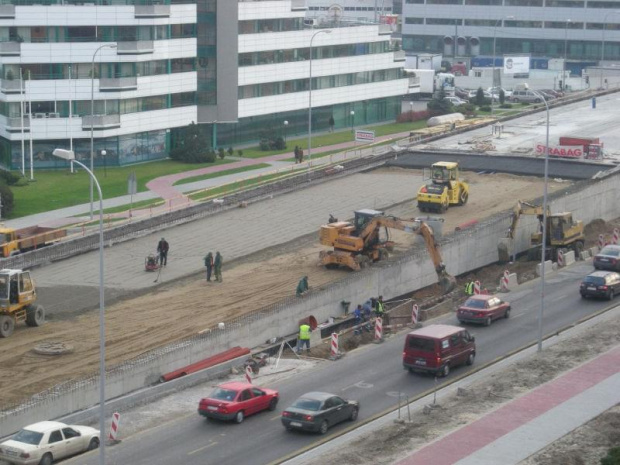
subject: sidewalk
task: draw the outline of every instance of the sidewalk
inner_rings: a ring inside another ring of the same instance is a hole
[[[153,199],[163,199],[167,204],[160,209],[178,208],[183,205],[189,206],[193,203],[184,193],[223,185],[247,178],[248,176],[272,172],[278,168],[295,165],[295,161],[283,161],[294,158],[293,151],[281,154],[260,158],[244,159],[223,165],[212,166],[161,177],[152,180],[146,185],[149,190],[133,196],[133,203]],[[90,203],[50,211],[11,220],[4,221],[5,226],[17,229],[36,225],[50,227],[60,227],[73,223],[89,220]],[[351,141],[332,145],[313,148],[311,160],[298,165],[298,169],[342,161],[346,158],[344,152],[348,149],[356,147],[363,148],[369,146]],[[268,167],[221,176],[176,186],[174,184],[180,180],[193,177],[207,175],[253,165],[270,164]],[[104,199],[103,203],[104,209],[127,205],[129,210],[131,196],[126,195],[109,199]],[[394,139],[400,139],[409,136],[409,131],[375,138],[375,144]],[[343,152],[319,158],[313,158],[317,155],[335,150],[342,150]],[[111,215],[117,217],[128,217],[128,212]],[[99,202],[95,199],[94,209],[98,210]],[[134,216],[139,216],[141,211],[133,210]],[[303,153],[307,159],[307,150]]]
[[[620,402],[620,347],[616,347],[567,373],[448,435],[426,446],[396,464],[401,465],[420,465],[424,464],[443,465],[507,465],[516,464],[612,407]]]

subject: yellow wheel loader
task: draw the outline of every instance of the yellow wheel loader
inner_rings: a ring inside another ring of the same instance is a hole
[[[31,277],[29,272],[15,269],[4,269],[0,271],[0,337],[5,338],[11,336],[14,330],[15,324],[23,321],[29,326],[35,327],[43,324],[45,320],[45,313],[44,308],[40,305],[36,305],[36,291],[34,282]]]

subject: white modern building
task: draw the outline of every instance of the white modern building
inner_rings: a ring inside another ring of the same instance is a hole
[[[400,112],[400,97],[407,93],[408,81],[403,75],[404,55],[391,49],[389,30],[378,25],[308,24],[305,0],[180,0],[91,0],[92,4],[74,0],[9,0],[15,3],[0,5],[0,165],[13,169],[29,169],[31,156],[36,168],[62,166],[51,154],[54,148],[72,148],[79,159],[90,160],[91,135],[94,142],[95,164],[126,164],[166,157],[189,123],[200,123],[211,138],[213,146],[229,146],[257,140],[261,129],[287,130],[289,135],[307,132],[310,66],[312,60],[312,86],[313,130],[325,130],[332,116],[337,127],[391,120]]]
[[[620,1],[598,0],[405,0],[402,5],[403,11],[402,25],[403,47],[410,54],[425,53],[442,54],[446,57],[459,57],[492,56],[495,36],[497,57],[507,54],[528,54],[532,57],[563,58],[576,62],[620,61]]]
[[[316,17],[325,16],[355,18],[375,22],[380,22],[381,16],[393,14],[393,0],[307,0],[308,12],[308,17]]]

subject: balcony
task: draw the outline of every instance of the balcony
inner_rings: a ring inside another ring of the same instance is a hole
[[[130,41],[126,42],[118,42],[117,45],[117,51],[116,49],[118,55],[125,55],[148,54],[154,52],[154,41]]]
[[[6,129],[9,132],[21,132],[22,128],[22,121],[21,117],[13,117],[11,118],[7,118]],[[23,121],[24,131],[29,133],[30,129],[30,123],[29,118],[25,114]]]
[[[4,79],[0,81],[0,92],[7,94],[14,93],[20,93],[26,88],[22,84],[24,81],[18,79],[16,80],[8,80]]]
[[[82,129],[91,131],[91,120],[92,122],[92,130],[101,130],[118,128],[121,126],[120,121],[120,115],[117,114],[113,115],[106,115],[82,116]]]
[[[15,5],[0,5],[0,19],[15,19]]]
[[[394,56],[394,62],[402,62],[406,61],[406,54],[404,50],[398,50],[400,51],[395,51],[393,52]]]
[[[408,85],[409,89],[414,88],[419,88],[420,86],[420,78],[418,77],[410,77],[412,76],[408,77]]]
[[[21,52],[21,43],[17,42],[0,42],[0,56],[20,56]]]
[[[100,92],[122,91],[133,90],[137,90],[137,77],[123,77],[121,78],[101,78],[99,81],[99,88]]]
[[[170,18],[170,5],[135,5],[135,18]]]

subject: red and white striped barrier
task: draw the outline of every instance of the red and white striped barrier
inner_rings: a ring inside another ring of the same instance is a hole
[[[245,377],[248,383],[252,384],[252,378],[253,372],[251,367],[250,366],[246,366],[245,371]]]
[[[379,341],[383,340],[383,333],[382,320],[379,316],[375,321],[375,341]]]
[[[332,333],[331,338],[331,353],[330,353],[333,358],[337,357],[339,353],[339,349],[338,334],[336,333]]]
[[[563,251],[559,250],[558,253],[557,259],[557,263],[558,267],[562,267],[565,266],[564,254]]]
[[[509,274],[510,274],[508,270],[505,270],[501,279],[500,286],[503,291],[508,291],[509,289]]]
[[[113,413],[112,422],[109,435],[109,440],[112,441],[117,441],[117,437],[120,420],[120,415],[118,412],[114,412],[116,413]]]
[[[600,234],[598,239],[598,243],[599,249],[602,249],[605,245],[605,239],[603,234]]]
[[[474,284],[474,294],[477,295],[481,294],[481,284],[479,281],[475,281]]]
[[[615,228],[613,231],[613,238],[612,242],[614,245],[618,245],[620,240],[620,233],[619,229]]]
[[[412,311],[412,316],[411,321],[413,325],[416,325],[418,322],[419,312],[419,308],[417,304],[413,304]]]

